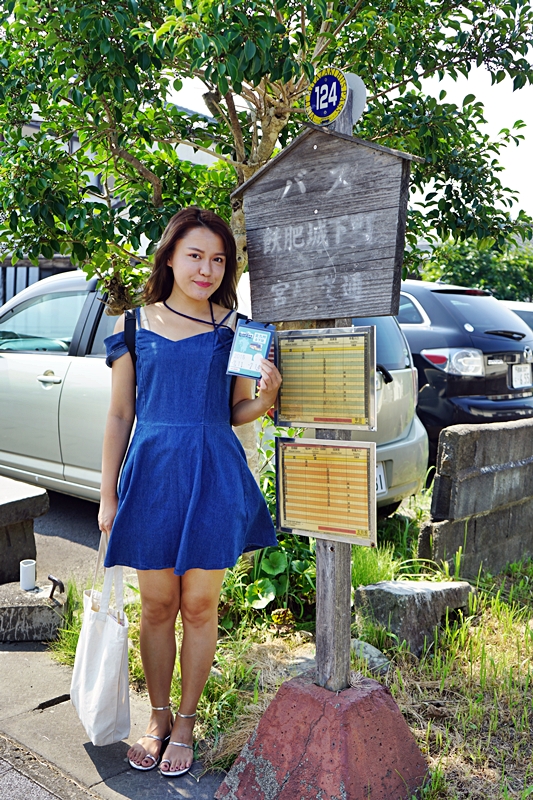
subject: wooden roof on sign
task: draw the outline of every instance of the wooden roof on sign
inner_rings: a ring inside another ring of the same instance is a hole
[[[304,139],[309,136],[312,131],[319,131],[325,134],[353,144],[366,147],[410,161],[415,161],[422,164],[426,160],[418,156],[401,151],[334,131],[326,127],[321,127],[310,123],[306,123],[302,132],[288,145],[280,151],[277,156],[271,159],[257,171],[254,175],[232,192],[231,198],[240,196],[241,195],[276,164],[288,155],[293,149],[297,148]]]
[[[411,155],[310,124],[297,138],[232,194],[232,198],[243,197],[245,215],[253,316],[258,320],[274,322],[397,314],[403,253]]]

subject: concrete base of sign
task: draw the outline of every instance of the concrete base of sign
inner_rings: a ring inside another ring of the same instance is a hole
[[[58,629],[62,622],[64,609],[65,595],[60,595],[56,589],[53,600],[49,597],[52,586],[49,584],[38,586],[32,591],[25,591],[21,589],[19,583],[9,583],[0,586],[0,642],[46,641],[50,641],[56,638]]]
[[[351,800],[401,800],[412,797],[423,784],[428,768],[402,715],[387,689],[373,679],[361,679],[357,686],[335,693],[314,684],[311,674],[290,680],[283,684],[215,795],[216,800],[338,800],[345,797]]]

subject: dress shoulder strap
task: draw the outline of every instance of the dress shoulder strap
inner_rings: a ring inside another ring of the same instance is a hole
[[[135,345],[137,321],[136,309],[129,309],[125,312],[124,327],[124,339],[132,360],[135,376],[136,378],[136,358],[137,360]]]

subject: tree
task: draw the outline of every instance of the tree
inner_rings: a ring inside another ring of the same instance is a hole
[[[114,0],[105,4],[95,0],[6,0],[1,18],[0,61],[0,112],[3,140],[0,150],[0,200],[4,215],[0,236],[4,252],[36,258],[57,251],[68,253],[89,272],[101,275],[119,305],[132,299],[121,287],[139,279],[131,259],[144,262],[142,236],[146,237],[148,257],[169,217],[184,204],[194,201],[220,210],[232,223],[238,243],[241,270],[246,264],[244,215],[238,201],[230,209],[229,190],[247,179],[295,135],[304,120],[303,97],[315,70],[328,63],[359,74],[369,89],[368,109],[355,128],[356,135],[423,156],[426,163],[414,166],[412,184],[425,197],[409,217],[410,262],[419,256],[415,243],[421,235],[483,240],[502,248],[510,236],[531,237],[530,219],[523,212],[509,213],[517,196],[500,182],[497,158],[502,147],[521,141],[520,122],[492,142],[482,129],[483,107],[469,94],[461,107],[447,102],[443,91],[437,99],[423,91],[421,80],[432,75],[467,75],[473,65],[485,64],[495,83],[511,76],[516,90],[533,81],[533,69],[527,58],[533,25],[533,12],[528,1],[380,0],[331,1],[261,0],[245,3],[238,0]],[[187,114],[169,101],[169,92],[185,76],[200,77],[213,119]],[[179,142],[216,152],[219,160],[212,169],[179,159],[176,146]],[[21,127],[37,116],[42,122],[38,131],[24,137]]]
[[[446,283],[490,290],[498,299],[532,302],[533,298],[533,247],[510,245],[501,252],[481,247],[475,242],[466,242],[456,243],[449,241],[434,249],[423,265],[422,274],[426,280],[440,280]]]

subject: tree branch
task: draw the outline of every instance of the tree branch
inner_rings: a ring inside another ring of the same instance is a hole
[[[318,56],[320,49],[322,46],[323,34],[328,32],[331,26],[331,21],[329,18],[333,10],[333,4],[328,2],[327,10],[327,14],[328,18],[323,21],[318,35],[313,54],[312,59],[311,59],[313,63]],[[324,46],[325,44],[328,42],[324,42]]]
[[[151,268],[153,266],[152,263],[143,257],[126,249],[126,248],[114,241],[109,243],[110,246],[115,248],[130,258],[134,258],[134,259]]]
[[[170,144],[182,144],[204,152],[212,156],[218,160],[221,160],[237,169],[243,166],[243,162],[239,162],[215,152],[215,151],[197,144],[192,141],[178,137],[162,138],[157,138],[155,137],[153,141]]]
[[[229,118],[231,123],[231,128],[233,133],[237,158],[239,165],[237,169],[238,178],[240,183],[244,182],[244,174],[242,166],[246,159],[246,153],[242,131],[235,107],[232,93],[228,91],[225,96],[225,100],[227,105]]]
[[[135,168],[143,178],[149,182],[153,188],[153,203],[156,208],[162,206],[162,183],[159,177],[150,170],[136,157],[124,148],[118,146],[110,139],[110,150],[114,156],[120,158]]]
[[[100,98],[105,109],[108,122],[110,127],[108,139],[110,150],[114,158],[120,158],[127,163],[134,167],[144,179],[148,181],[153,187],[153,203],[156,208],[162,206],[162,182],[159,177],[144,165],[139,159],[124,148],[118,145],[118,136],[115,122],[109,106],[104,98]]]
[[[416,78],[412,75],[405,79],[372,96],[367,98],[368,103],[373,101],[415,80],[419,80],[429,76],[444,68],[452,64],[459,64],[464,63],[465,60],[463,52],[454,58],[445,58],[442,62],[431,67],[421,73],[416,73]]]
[[[354,6],[347,16],[340,22],[333,32],[332,37],[335,38],[340,32],[355,16],[365,0],[357,0]],[[319,45],[320,35],[319,35],[313,56],[312,61],[314,64],[320,57],[326,48],[329,39],[327,39]]]

